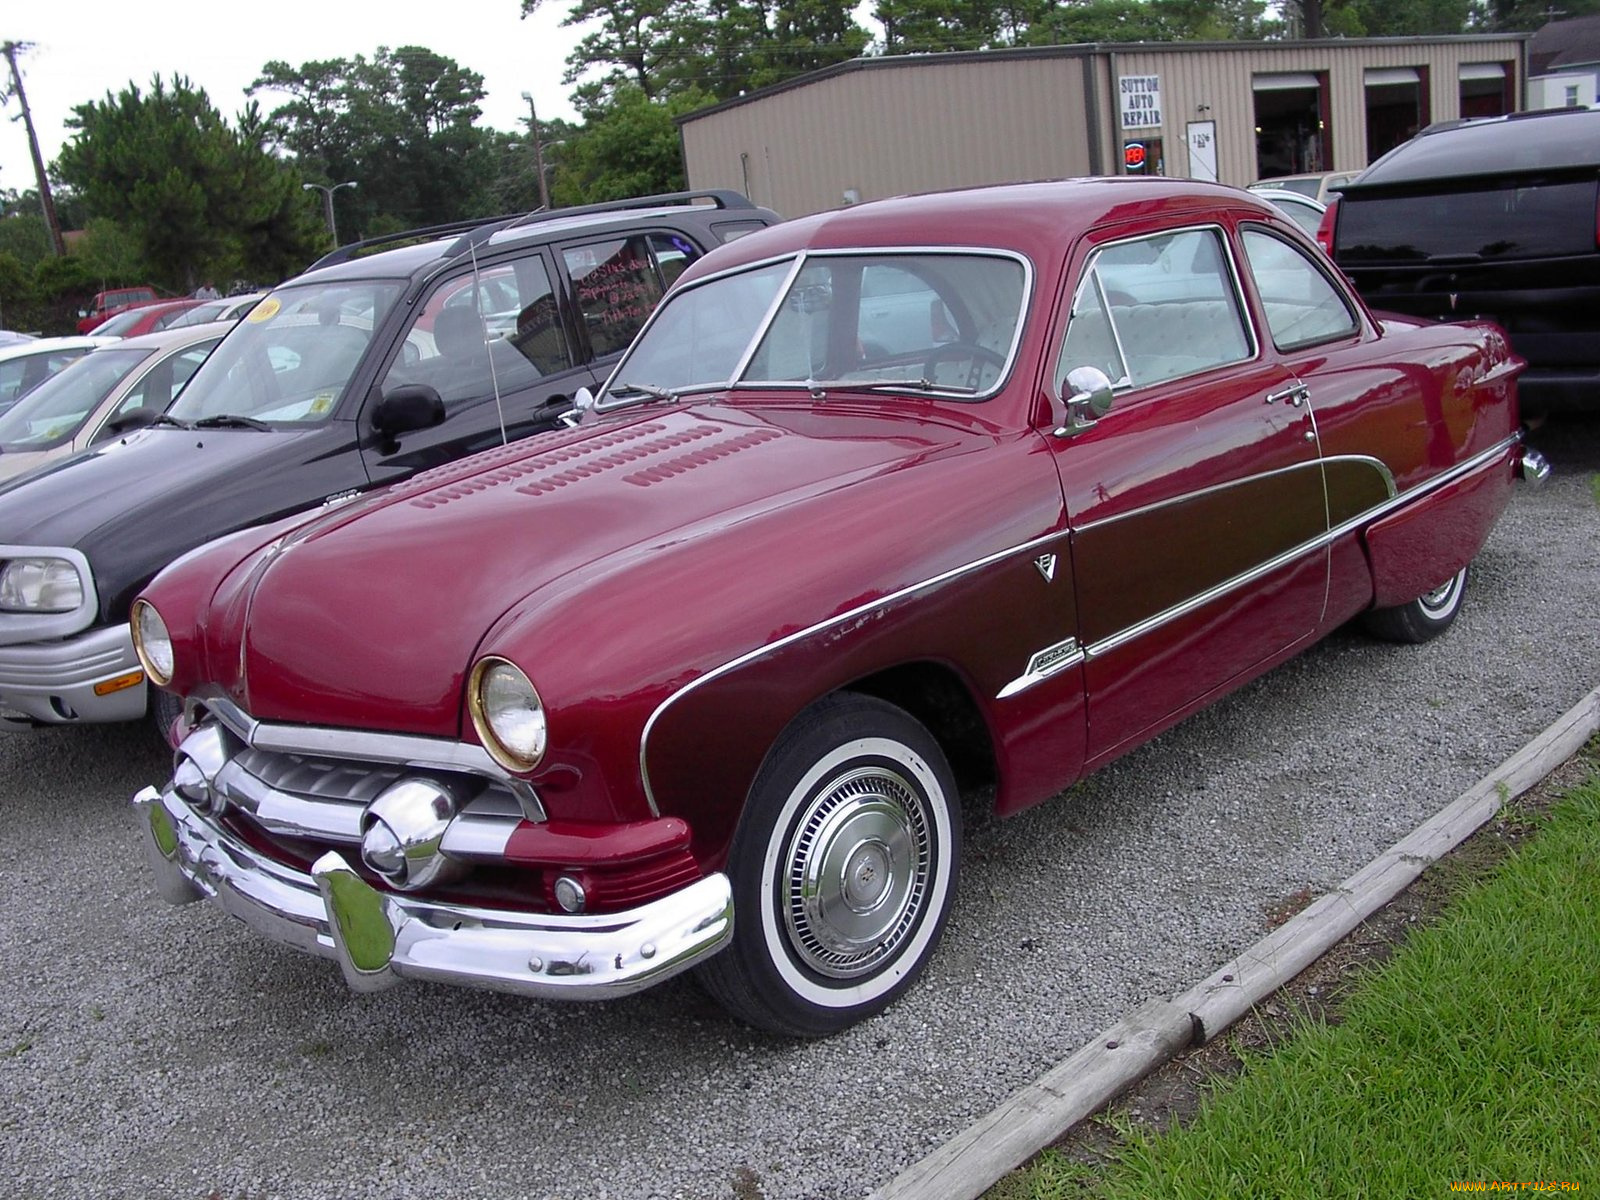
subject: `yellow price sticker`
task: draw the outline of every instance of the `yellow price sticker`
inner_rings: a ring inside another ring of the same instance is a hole
[[[281,302],[275,298],[269,297],[259,302],[249,313],[245,320],[255,323],[262,323],[269,320],[281,310]]]

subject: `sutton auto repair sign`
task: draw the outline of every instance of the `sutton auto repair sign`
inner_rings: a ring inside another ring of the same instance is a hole
[[[1119,88],[1121,124],[1124,129],[1159,128],[1162,124],[1160,77],[1156,75],[1144,76],[1119,76]]]

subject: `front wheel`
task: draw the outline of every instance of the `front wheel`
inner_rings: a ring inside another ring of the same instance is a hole
[[[904,711],[874,698],[846,694],[823,701],[796,719],[768,756],[753,786],[730,849],[728,868],[734,891],[735,928],[731,944],[701,969],[706,989],[735,1015],[753,1025],[793,1036],[825,1036],[881,1011],[913,983],[937,945],[954,893],[962,825],[953,776],[942,752],[927,730]]]
[[[1369,633],[1389,641],[1418,644],[1428,641],[1442,633],[1452,624],[1461,607],[1468,576],[1468,568],[1464,568],[1431,591],[1411,602],[1390,608],[1376,609],[1363,615],[1362,624]]]

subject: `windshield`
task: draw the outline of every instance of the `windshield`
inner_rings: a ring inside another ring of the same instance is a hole
[[[69,442],[109,393],[149,356],[151,351],[108,347],[87,355],[72,366],[40,384],[0,416],[0,451],[41,451]]]
[[[1026,267],[1015,258],[980,251],[811,253],[798,264],[790,259],[709,280],[672,295],[609,380],[600,405],[738,386],[915,390],[973,397],[993,394],[1005,376],[1020,333],[1027,283]]]
[[[245,417],[260,421],[308,424],[328,421],[366,352],[374,332],[401,295],[403,285],[396,281],[369,280],[352,283],[306,285],[279,289],[264,299],[227,335],[191,381],[169,413],[178,420],[193,421],[219,417]]]

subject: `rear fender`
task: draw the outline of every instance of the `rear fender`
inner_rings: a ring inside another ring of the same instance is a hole
[[[1469,564],[1479,554],[1496,519],[1509,503],[1519,448],[1513,443],[1490,463],[1409,503],[1368,526],[1364,539],[1373,575],[1375,608],[1390,608],[1421,597]]]

